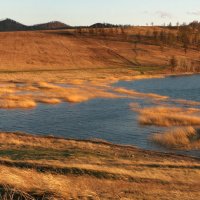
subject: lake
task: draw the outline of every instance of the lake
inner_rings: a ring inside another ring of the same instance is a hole
[[[145,126],[140,126],[137,119],[138,115],[130,109],[129,103],[138,102],[145,106],[151,105],[150,101],[133,99],[124,98],[122,99],[96,99],[78,104],[63,103],[58,105],[53,105],[40,104],[37,108],[30,110],[23,110],[19,109],[11,110],[0,110],[0,127],[1,131],[19,131],[37,134],[61,136],[78,139],[92,139],[96,138],[106,140],[113,143],[133,145],[145,149],[168,152],[171,151],[161,147],[151,142],[149,138],[152,133],[159,132],[165,129],[161,127]],[[135,81],[122,81],[113,85],[117,87],[123,87],[136,90],[145,93],[154,93],[171,97],[171,98],[191,100],[196,101],[200,101],[200,75],[192,75],[190,76],[178,76],[168,77],[164,79],[150,79]],[[181,153],[200,157],[200,151],[174,151],[177,153]]]

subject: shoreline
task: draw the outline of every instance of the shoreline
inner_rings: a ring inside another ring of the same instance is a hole
[[[171,73],[167,74],[165,73],[161,74],[163,73],[153,74],[147,74],[149,73],[142,75],[137,75],[133,76],[132,80],[130,77],[130,80],[124,79],[123,78],[118,80],[118,82],[121,81],[130,81],[148,79],[154,79],[158,78],[159,80],[159,78],[163,79],[161,78],[172,77],[177,77],[184,76],[182,77],[187,76],[200,75],[200,72],[189,73],[190,72],[186,73]]]
[[[149,153],[164,156],[172,156],[189,159],[189,158],[196,159],[200,161],[200,157],[189,155],[179,153],[171,152],[167,152],[156,150],[144,149],[144,148],[129,144],[125,145],[127,144],[114,143],[101,139],[95,139],[97,138],[91,139],[83,139],[69,138],[62,136],[58,136],[39,134],[34,134],[23,132],[2,132],[1,130],[0,134],[13,134],[18,137],[27,137],[25,136],[32,138],[45,139],[62,140],[68,142],[72,141],[77,142],[89,143],[97,145],[104,145],[108,146],[112,148],[113,147],[131,150],[137,151],[143,153]],[[191,151],[193,151],[192,149]]]

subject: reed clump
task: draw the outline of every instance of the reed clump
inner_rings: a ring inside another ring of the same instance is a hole
[[[167,126],[165,127],[173,126],[195,126],[200,125],[200,122],[199,109],[193,108],[186,108],[172,107],[168,107],[156,106],[158,107],[153,107],[140,109],[134,108],[134,111],[136,111],[140,114],[139,119],[140,124],[145,125]]]
[[[153,136],[151,138],[154,142],[158,144],[168,148],[179,149],[200,149],[200,135],[199,130],[198,130],[193,127],[184,127],[182,128],[176,128],[168,131],[164,133],[159,133],[153,134]]]
[[[57,104],[61,103],[61,100],[57,98],[45,98],[41,97],[43,98],[36,98],[36,100],[38,103],[51,104]]]
[[[6,94],[10,94],[15,92],[15,89],[14,88],[6,87],[1,87],[0,90],[0,95]]]
[[[76,87],[64,88],[65,87],[56,88],[45,90],[42,91],[44,96],[48,97],[49,98],[58,98],[71,103],[79,103],[93,99],[98,98],[117,98],[118,96],[112,93],[100,88],[89,86],[84,86],[80,87]]]
[[[37,106],[37,104],[34,100],[28,99],[22,99],[18,100],[0,100],[0,108],[3,109],[13,109],[20,108],[24,109],[33,108]]]
[[[51,83],[45,82],[39,81],[41,82],[38,82],[35,84],[38,88],[43,89],[59,89],[60,87],[56,85]]]
[[[166,96],[164,96],[152,93],[144,93],[133,90],[131,90],[124,88],[120,87],[122,88],[115,88],[113,91],[118,93],[127,95],[133,98],[141,98],[146,99],[144,98],[159,99],[168,99],[168,97]]]

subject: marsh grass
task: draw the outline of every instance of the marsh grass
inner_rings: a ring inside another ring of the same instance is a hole
[[[15,89],[11,88],[7,87],[9,88],[4,87],[2,88],[0,88],[0,95],[6,94],[10,94],[15,92]]]
[[[17,100],[0,100],[0,108],[3,109],[14,109],[18,108],[27,109],[36,107],[37,105],[35,101],[30,99],[19,99]]]
[[[200,149],[200,135],[199,130],[196,129],[192,127],[186,127],[184,128],[176,128],[168,131],[164,133],[158,133],[153,135],[151,139],[158,144],[168,148],[181,149]]]
[[[195,106],[199,106],[200,104],[200,102],[188,100],[180,99],[175,99],[177,100],[173,100],[171,101],[182,105]]]
[[[53,104],[57,104],[62,102],[77,103],[81,103],[92,99],[99,98],[129,98],[157,100],[163,101],[169,98],[168,97],[155,94],[147,93],[148,94],[138,92],[133,90],[129,90],[124,88],[114,88],[111,84],[121,79],[117,76],[99,77],[85,77],[81,79],[75,78],[70,80],[62,78],[57,78],[55,74],[54,79],[52,75],[44,79],[48,81],[41,81],[42,75],[38,82],[37,79],[29,80],[22,80],[18,84],[18,79],[14,81],[8,81],[2,82],[2,87],[0,91],[0,98],[2,101],[0,108],[33,108],[37,106],[32,102],[38,103]],[[149,78],[154,77],[149,75],[130,77],[126,75],[124,79],[130,80],[135,79]]]
[[[115,88],[114,90],[115,92],[127,95],[130,97],[136,98],[140,98],[147,99],[145,98],[149,99],[147,98],[154,99],[162,99],[164,100],[169,98],[167,96],[157,95],[159,94],[147,93],[142,93],[134,90],[130,90],[125,88]]]
[[[101,83],[93,85],[83,82],[83,84],[78,84],[82,82],[79,79],[77,82],[74,80],[75,85],[70,85],[69,87],[65,87],[65,83],[63,86],[60,86],[55,83],[51,83],[42,81],[36,82],[24,82],[12,88],[7,86],[1,88],[0,93],[0,108],[4,109],[27,108],[33,108],[37,106],[37,103],[52,104],[58,104],[62,102],[76,103],[80,103],[86,101],[96,98],[117,98],[119,96],[107,90],[111,88]]]
[[[96,87],[89,85],[82,85],[84,86],[77,87],[63,88],[65,87],[51,88],[51,89],[49,88],[46,90],[41,91],[43,92],[44,96],[51,98],[58,98],[71,103],[79,103],[90,100],[90,99],[99,98],[117,98],[117,95],[116,95],[101,88]]]
[[[139,114],[139,120],[140,124],[144,125],[148,125],[165,126],[167,127],[172,126],[195,126],[200,125],[200,115],[199,117],[200,110],[196,108],[185,108],[175,107],[171,107],[155,106],[157,107],[141,108],[133,108],[133,110],[138,112]]]
[[[46,82],[42,81],[44,82],[40,81],[42,82],[38,82],[34,84],[35,86],[41,89],[59,89],[62,88],[54,84]]]
[[[54,98],[48,98],[40,97],[42,98],[37,97],[36,100],[38,103],[51,104],[58,104],[62,102],[60,99]]]

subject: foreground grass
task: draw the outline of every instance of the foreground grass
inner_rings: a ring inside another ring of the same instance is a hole
[[[102,141],[90,141],[68,140],[61,138],[32,136],[27,134],[17,133],[0,133],[0,193],[2,199],[149,199],[198,199],[200,182],[200,162],[198,159],[175,155],[165,154],[141,150],[133,147],[115,145]]]

